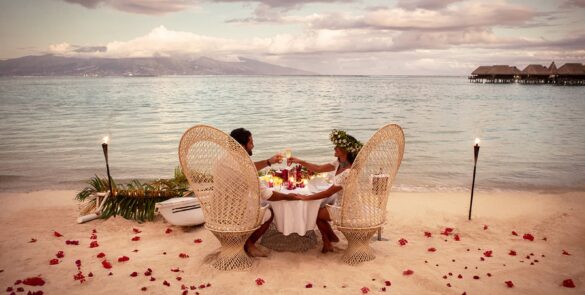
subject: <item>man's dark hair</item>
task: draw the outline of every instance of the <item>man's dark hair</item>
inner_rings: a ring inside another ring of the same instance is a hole
[[[233,130],[232,130],[230,134],[235,140],[243,146],[245,146],[247,145],[251,135],[252,135],[251,132],[244,128],[238,128]]]

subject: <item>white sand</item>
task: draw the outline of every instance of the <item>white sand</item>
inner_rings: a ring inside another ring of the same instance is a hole
[[[142,224],[118,218],[94,221],[80,225],[75,222],[79,206],[73,199],[75,191],[42,191],[30,193],[0,193],[0,289],[23,287],[25,292],[40,290],[47,294],[181,294],[181,284],[197,286],[197,290],[189,290],[189,294],[279,294],[361,294],[363,286],[369,288],[370,293],[380,293],[386,279],[393,284],[385,289],[390,294],[528,294],[585,294],[585,192],[544,194],[524,192],[476,192],[472,222],[467,220],[469,197],[467,193],[392,193],[389,203],[389,221],[383,232],[384,241],[371,243],[378,258],[355,267],[340,262],[341,250],[322,256],[319,247],[304,253],[272,252],[268,258],[256,259],[253,268],[246,272],[220,272],[213,269],[205,262],[208,255],[216,252],[219,244],[212,234],[202,227],[181,228],[167,225],[162,219]],[[16,280],[40,275],[47,283],[39,288],[14,284]],[[72,277],[79,272],[74,262],[81,259],[81,270],[87,279],[82,285]],[[102,251],[114,267],[110,270],[105,269],[96,255]],[[57,265],[48,265],[60,249],[66,254]],[[93,228],[97,231],[98,248],[89,248]],[[564,279],[572,279],[577,288],[561,287]],[[447,226],[455,229],[449,237],[440,234]],[[342,250],[346,245],[345,238],[338,232],[342,241],[336,246]],[[522,239],[524,233],[533,234],[534,242]],[[66,245],[65,240],[79,240],[79,246]],[[131,260],[118,263],[117,258],[126,255]],[[143,273],[150,267],[155,281]],[[261,277],[266,283],[258,287],[254,281]],[[401,247],[398,242],[402,237],[409,242]],[[407,268],[415,272],[409,276],[402,275]],[[515,287],[507,288],[504,281],[512,281]],[[460,234],[461,241],[454,241],[454,234]],[[492,250],[492,257],[485,257],[483,253]],[[208,283],[212,285],[202,290],[199,285]],[[130,241],[133,236],[141,236],[140,241]],[[424,231],[432,232],[432,238],[425,237]],[[517,256],[509,256],[509,250],[517,251]],[[54,229],[65,236],[53,236]],[[189,258],[179,258],[180,253],[188,254]],[[142,233],[134,234],[133,228],[141,229]],[[313,289],[305,288],[306,283],[312,283]],[[139,272],[137,277],[129,276],[134,271]],[[427,252],[430,247],[436,248],[436,252]],[[164,233],[167,228],[174,230],[169,234]],[[162,285],[165,280],[170,283],[170,287]],[[203,243],[193,243],[199,237]],[[572,255],[562,255],[563,249]],[[181,272],[171,272],[177,266]],[[32,237],[38,241],[29,244]],[[511,235],[515,230],[520,236]]]

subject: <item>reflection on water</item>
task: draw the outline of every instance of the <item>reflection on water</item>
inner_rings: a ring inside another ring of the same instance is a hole
[[[406,139],[405,157],[394,186],[401,190],[453,190],[470,188],[473,163],[473,140],[481,137],[476,189],[585,189],[585,99],[585,87],[559,87],[544,85],[493,85],[468,83],[465,77],[305,77],[181,76],[175,77],[124,78],[0,78],[0,161],[0,189],[81,188],[82,182],[96,174],[105,175],[101,141],[104,135],[110,136],[110,167],[115,179],[171,177],[178,163],[177,154],[178,143],[183,132],[194,124],[209,124],[227,132],[240,126],[253,131],[255,143],[254,159],[259,160],[290,147],[294,155],[310,161],[323,162],[333,160],[333,151],[328,136],[332,128],[344,129],[364,142],[380,127],[388,123],[397,123],[404,128]]]

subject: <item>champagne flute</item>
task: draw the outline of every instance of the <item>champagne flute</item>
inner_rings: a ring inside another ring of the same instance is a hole
[[[286,159],[287,165],[288,166],[290,166],[288,159],[289,161],[289,159],[292,155],[292,150],[290,148],[286,148],[284,151],[284,155]]]

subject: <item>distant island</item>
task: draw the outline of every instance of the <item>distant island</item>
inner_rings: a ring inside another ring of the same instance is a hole
[[[136,77],[170,75],[315,75],[316,73],[301,70],[262,62],[247,58],[239,57],[239,61],[232,62],[220,61],[205,57],[193,58],[159,57],[129,58],[91,58],[69,57],[50,55],[43,55],[39,56],[28,56],[0,61],[0,76],[93,76],[97,77],[106,76],[119,76]]]

